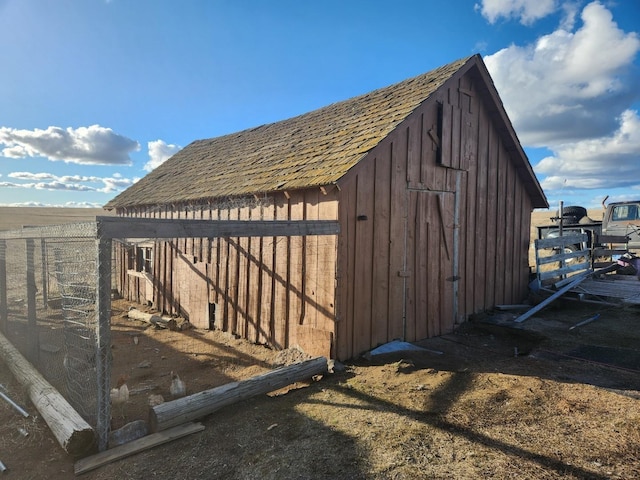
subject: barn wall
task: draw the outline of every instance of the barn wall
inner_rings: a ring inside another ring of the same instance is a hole
[[[219,328],[255,342],[284,348],[299,344],[308,352],[345,359],[399,337],[410,341],[447,333],[470,315],[502,303],[519,303],[527,293],[529,229],[532,202],[524,185],[532,179],[515,167],[509,145],[504,144],[504,125],[495,120],[501,106],[496,106],[473,68],[463,75],[455,75],[339,181],[339,188],[307,190],[270,195],[260,199],[201,205],[177,205],[151,209],[129,209],[118,213],[129,216],[226,220],[243,219],[339,219],[342,232],[336,237],[305,237],[185,239],[154,243],[153,304],[165,313],[186,315],[196,326]],[[141,279],[119,270],[118,277],[124,297],[137,301],[142,297]],[[125,264],[129,253],[123,245],[118,257]]]
[[[218,328],[254,342],[267,344],[279,349],[299,345],[309,354],[330,355],[335,329],[335,302],[336,236],[308,236],[304,237],[259,237],[183,239],[155,242],[153,271],[154,287],[153,306],[166,313],[184,315],[196,326],[202,328]],[[203,205],[186,205],[122,211],[122,215],[138,217],[231,220],[337,220],[337,190],[331,187],[271,195],[259,198],[237,199]],[[124,298],[139,302],[140,281],[135,276],[118,274]],[[127,250],[123,247],[119,251],[120,264],[126,264]]]
[[[492,116],[495,112],[475,87],[479,80],[472,71],[463,76],[456,76],[428,100],[341,180],[339,210],[341,229],[338,253],[337,357],[344,359],[391,340],[401,338],[411,341],[447,333],[471,314],[501,303],[519,303],[527,292],[529,231],[531,202]]]

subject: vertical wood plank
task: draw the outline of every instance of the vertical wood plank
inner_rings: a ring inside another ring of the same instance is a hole
[[[439,326],[440,334],[449,333],[453,331],[455,321],[453,311],[453,272],[452,268],[453,260],[453,229],[454,207],[454,193],[447,192],[439,194],[442,204],[442,216],[439,218],[441,231],[441,241],[445,243],[445,247],[441,251],[440,284],[441,291],[440,319]]]
[[[317,325],[319,329],[331,333],[331,336],[335,335],[336,256],[337,254],[337,236],[333,235],[318,236],[318,290],[317,294],[318,310],[318,318]],[[319,194],[319,220],[337,220],[338,216],[338,206],[334,190],[328,192]]]
[[[293,236],[289,238],[289,276],[288,280],[289,286],[287,304],[289,324],[289,329],[291,337],[291,342],[297,343],[296,327],[302,323],[302,305],[304,292],[303,271],[302,263],[303,259],[302,254],[304,237],[300,236]],[[293,220],[302,220],[304,217],[304,194],[300,192],[295,192],[289,201],[289,217]]]
[[[407,136],[407,183],[410,188],[421,188],[421,163],[422,151],[423,115],[418,115],[406,123],[405,135]]]
[[[208,246],[207,251],[208,263],[211,264],[209,290],[209,302],[216,304],[216,319],[215,324],[217,328],[220,313],[218,304],[220,303],[220,258],[219,251],[220,239],[216,237],[217,238],[210,237],[208,240]],[[212,220],[219,220],[219,210],[210,204],[209,205],[209,218]]]
[[[435,182],[434,173],[436,169],[436,155],[438,150],[437,137],[437,104],[435,100],[427,103],[423,114],[422,129],[422,137],[424,144],[421,151],[420,182],[423,188],[434,188]]]
[[[505,236],[506,240],[505,247],[505,271],[504,275],[505,281],[505,297],[503,302],[511,304],[520,303],[522,299],[517,298],[516,292],[519,288],[517,277],[521,273],[521,268],[518,264],[517,260],[516,249],[519,248],[521,236],[519,227],[516,227],[515,221],[520,205],[516,205],[515,200],[515,188],[516,174],[512,160],[507,152],[505,152],[505,181],[506,187],[503,201],[505,204]]]
[[[516,263],[516,270],[518,277],[518,288],[515,299],[520,300],[526,298],[528,291],[529,268],[528,253],[530,238],[530,227],[532,206],[531,201],[524,188],[522,182],[518,180],[515,191],[514,198],[514,202],[517,207],[517,213],[514,218],[515,224],[515,229],[517,239],[516,250],[516,254],[514,254],[514,263]]]
[[[391,198],[390,221],[390,257],[389,280],[389,298],[388,331],[387,338],[392,339],[403,339],[405,334],[404,330],[406,274],[407,265],[405,260],[405,247],[408,217],[408,207],[409,197],[406,182],[406,143],[401,140],[389,144],[391,163]]]
[[[478,152],[477,172],[475,205],[473,207],[475,218],[474,259],[474,311],[479,311],[485,309],[486,305],[485,298],[485,293],[490,281],[486,276],[487,250],[487,192],[489,153],[488,149],[489,137],[489,125],[488,118],[484,109],[481,114],[479,123]]]
[[[258,332],[260,317],[261,285],[261,255],[260,242],[261,238],[251,236],[248,240],[248,278],[247,282],[248,288],[247,316],[248,320],[246,337],[249,341],[259,343],[259,338]],[[249,220],[261,220],[261,208],[259,204],[253,204],[249,211]]]
[[[241,288],[240,274],[241,268],[241,257],[239,237],[229,237],[230,247],[230,269],[229,273],[230,293],[230,304],[232,308],[230,319],[230,332],[236,335],[241,335],[241,327],[239,324],[241,320],[239,309],[240,309],[239,300]],[[235,220],[240,220],[240,210],[237,206],[230,209],[230,219]]]
[[[347,359],[352,357],[355,353],[353,349],[354,343],[353,339],[355,326],[354,306],[353,304],[355,256],[351,252],[355,252],[355,235],[356,209],[355,182],[352,177],[349,181],[342,183],[339,195],[339,216],[340,226],[338,268],[337,276],[339,301],[337,308],[338,323],[336,343],[337,347],[337,355],[339,359]]]
[[[310,327],[317,328],[318,322],[318,306],[317,301],[318,279],[318,236],[305,236],[303,242],[303,252],[304,290],[303,303],[304,315],[302,324]],[[318,197],[319,191],[314,189],[305,191],[305,219],[310,220],[317,220],[319,216]]]
[[[355,331],[355,351],[360,352],[370,348],[372,335],[372,314],[371,305],[372,283],[373,239],[373,176],[374,162],[368,162],[357,176],[356,187],[356,201],[355,248],[354,252],[360,252],[356,255],[354,277],[354,306],[356,323],[359,327]]]
[[[428,234],[429,224],[427,211],[429,207],[428,203],[429,195],[422,192],[417,195],[415,238],[414,270],[415,298],[415,332],[414,336],[416,340],[422,339],[429,336],[428,300],[430,293],[428,286],[428,269],[429,265],[428,260],[432,253],[429,249],[428,242]]]
[[[462,222],[460,230],[461,236],[461,252],[464,252],[464,274],[462,275],[460,292],[464,291],[464,301],[459,303],[461,311],[466,315],[476,312],[474,301],[475,279],[476,279],[475,270],[476,219],[475,206],[477,199],[478,153],[480,148],[479,139],[479,107],[475,107],[466,117],[465,129],[463,129],[463,150],[467,156],[466,172],[461,183],[465,198],[460,218]],[[462,241],[463,236],[466,241]]]
[[[250,320],[248,316],[250,288],[248,276],[248,272],[250,267],[248,259],[248,252],[250,240],[249,237],[237,237],[238,259],[238,293],[236,305],[237,311],[237,318],[236,333],[242,338],[247,338],[248,324]],[[238,210],[238,220],[246,221],[249,220],[250,208],[245,202]]]
[[[499,143],[496,153],[497,187],[496,199],[495,236],[496,253],[495,258],[495,276],[494,289],[495,295],[493,304],[505,303],[505,291],[507,287],[505,283],[506,269],[506,250],[507,236],[511,237],[512,233],[506,231],[506,203],[507,199],[506,194],[506,172],[508,167],[506,155],[503,145]]]
[[[428,188],[437,191],[442,191],[446,189],[447,168],[441,168],[450,166],[451,156],[451,139],[450,135],[451,115],[451,106],[448,99],[448,94],[440,93],[434,101],[441,103],[442,115],[442,133],[440,141],[441,164],[434,163],[432,169],[433,173]],[[435,114],[437,124],[438,106],[436,103]]]
[[[167,312],[166,305],[168,291],[168,287],[166,284],[166,275],[167,275],[165,262],[166,248],[166,241],[156,241],[154,247],[154,271],[153,273],[154,277],[156,301],[154,306],[161,312]]]
[[[453,226],[454,230],[454,235],[457,235],[457,251],[454,255],[454,260],[457,253],[457,265],[453,267],[453,273],[456,277],[455,281],[454,318],[456,323],[461,323],[465,321],[467,317],[466,310],[467,301],[466,296],[467,292],[466,288],[467,270],[467,231],[466,226],[467,212],[465,207],[467,203],[467,187],[468,170],[459,172],[459,186],[454,194],[454,209],[454,222]]]
[[[440,217],[438,211],[438,199],[436,193],[428,193],[426,199],[426,206],[425,211],[426,217],[425,253],[429,259],[429,267],[427,270],[427,278],[426,287],[428,291],[427,306],[426,312],[427,322],[428,336],[432,337],[440,334],[440,323],[441,283],[442,257],[444,253],[442,242],[442,232],[440,222]]]
[[[417,251],[418,247],[416,238],[419,227],[420,221],[418,217],[418,212],[421,192],[417,191],[409,191],[408,214],[405,249],[405,260],[406,268],[403,274],[406,282],[405,288],[404,341],[416,341],[416,317],[418,314],[417,310],[416,297],[419,293],[416,291],[417,275],[416,269],[419,255]]]
[[[171,294],[171,290],[170,286],[167,282],[167,276],[169,275],[167,263],[168,242],[165,240],[157,242],[157,249],[154,253],[156,257],[157,267],[158,269],[156,273],[159,282],[158,291],[159,296],[157,308],[164,313],[168,313],[170,308],[168,304],[168,299]],[[159,218],[166,218],[166,207],[159,209]]]
[[[272,314],[273,310],[273,264],[275,244],[275,237],[264,237],[262,240],[262,249],[261,258],[262,274],[261,284],[262,292],[261,296],[259,334],[261,338],[266,340],[265,343],[275,347],[275,341],[273,327],[273,318]],[[275,217],[275,209],[273,197],[269,197],[263,202],[262,215],[263,220],[273,220]]]
[[[451,89],[451,93],[455,100],[454,104],[451,107],[451,138],[450,146],[451,148],[451,167],[455,169],[462,169],[461,152],[461,135],[462,113],[460,107],[460,95],[458,87]]]
[[[485,304],[486,308],[491,308],[495,303],[496,260],[498,253],[496,249],[496,238],[497,232],[496,228],[497,216],[497,181],[498,167],[497,163],[499,152],[500,142],[495,128],[492,124],[490,127],[488,163],[487,190],[487,212],[486,223],[487,227],[486,236],[486,253],[487,261],[485,267],[485,280],[489,287],[485,291]]]
[[[287,283],[289,263],[288,238],[283,236],[277,237],[274,260],[274,308],[273,317],[275,325],[275,335],[277,348],[288,348],[288,328],[287,291],[288,287]],[[275,218],[278,220],[284,220],[288,218],[288,202],[284,195],[281,194],[277,196],[275,203]]]
[[[207,263],[197,261],[191,264],[187,270],[187,278],[189,293],[189,319],[193,325],[197,328],[205,329],[209,328],[208,290],[207,277]]]
[[[229,297],[229,293],[230,289],[229,284],[229,259],[230,247],[228,238],[218,238],[218,281],[214,286],[218,295],[217,299],[218,306],[216,322],[216,327],[228,332],[230,327],[229,317],[231,311]],[[221,208],[218,212],[218,219],[223,220],[230,218],[228,209]]]
[[[478,117],[477,113],[478,107],[476,104],[476,93],[473,83],[468,76],[464,76],[461,80],[461,87],[467,90],[471,96],[462,95],[460,108],[462,116],[461,135],[461,160],[460,169],[467,170],[475,162],[477,154],[477,121]]]
[[[450,89],[447,89],[446,96],[442,98],[442,128],[441,151],[441,165],[444,167],[453,167],[452,142],[453,138],[452,137],[453,132],[452,128],[453,122],[453,111],[454,107],[451,102],[449,93]]]
[[[391,176],[390,167],[390,159],[388,155],[384,156],[379,156],[374,159],[375,168],[374,179],[374,216],[373,251],[376,257],[372,267],[373,282],[372,295],[372,345],[377,345],[385,343],[391,340],[388,336],[389,311],[390,245],[391,234],[390,229],[390,206],[391,202],[390,181]],[[415,163],[419,164],[421,159],[417,158]]]

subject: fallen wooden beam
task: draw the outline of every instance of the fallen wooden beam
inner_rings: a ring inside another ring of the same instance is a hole
[[[322,356],[303,362],[283,367],[249,379],[231,383],[154,406],[150,410],[149,424],[152,432],[161,431],[180,424],[201,418],[216,411],[225,406],[282,388],[293,383],[307,379],[327,371],[327,359]]]
[[[135,454],[154,447],[201,431],[205,428],[202,424],[188,423],[162,432],[149,435],[133,441],[77,461],[74,466],[74,473],[77,475],[82,474],[118,460]]]
[[[0,356],[17,380],[27,391],[32,402],[49,427],[63,449],[68,453],[74,456],[81,456],[89,453],[96,447],[94,430],[73,408],[66,400],[20,353],[0,332]]]

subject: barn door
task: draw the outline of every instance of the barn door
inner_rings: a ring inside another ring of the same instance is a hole
[[[458,253],[454,246],[454,192],[435,192],[420,190],[412,190],[409,196],[409,214],[407,223],[406,250],[405,255],[407,272],[405,290],[405,311],[404,334],[405,340],[412,341],[443,334],[453,330],[454,320],[454,278],[453,274],[454,254]]]

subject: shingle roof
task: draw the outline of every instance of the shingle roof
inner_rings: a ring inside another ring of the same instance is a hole
[[[187,202],[219,197],[236,196],[280,190],[289,190],[330,184],[338,180],[426,99],[473,57],[468,57],[389,87],[384,88],[289,119],[215,138],[194,141],[107,204],[105,208],[113,208]]]
[[[215,138],[194,141],[108,203],[105,208],[123,208],[206,201],[212,199],[328,185],[337,181],[388,135],[423,102],[458,71],[469,65],[477,65],[485,83],[483,87],[493,99],[496,116],[493,120],[500,122],[500,130],[511,150],[526,187],[532,198],[534,208],[549,205],[512,127],[489,75],[478,54],[454,62],[405,81],[289,119]]]

